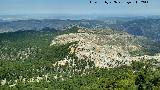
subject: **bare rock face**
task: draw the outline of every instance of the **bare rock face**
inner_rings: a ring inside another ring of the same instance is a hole
[[[104,68],[103,67],[111,68],[126,64],[127,65],[129,65],[132,61],[139,60],[143,57],[131,57],[131,54],[130,56],[129,51],[133,51],[140,50],[141,48],[141,46],[135,43],[137,38],[133,36],[126,33],[110,33],[105,34],[103,33],[108,31],[106,30],[107,31],[95,30],[79,30],[79,32],[78,33],[74,33],[66,34],[58,36],[54,39],[50,45],[59,44],[64,44],[77,41],[79,42],[75,45],[70,46],[70,54],[75,53],[79,60],[87,58],[94,62],[96,67]],[[110,32],[110,29],[109,31]],[[66,60],[65,61],[66,63]]]

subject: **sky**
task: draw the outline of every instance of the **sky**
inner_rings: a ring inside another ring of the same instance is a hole
[[[105,0],[96,0],[91,0],[93,2],[90,4],[90,0],[5,0],[0,0],[0,15],[12,15],[29,14],[29,15],[36,14],[51,14],[76,15],[111,15],[109,16],[116,15],[160,15],[160,0],[150,0],[148,1],[150,2],[145,4],[140,2],[142,0],[137,0],[138,2],[138,4],[134,3],[137,1],[135,0],[118,0],[122,3],[118,4],[113,3],[113,2],[114,0],[106,0],[107,1],[112,2],[112,3],[109,4],[104,3]],[[128,1],[132,1],[132,3],[128,5],[126,2]],[[96,2],[98,3],[93,3],[94,2]]]

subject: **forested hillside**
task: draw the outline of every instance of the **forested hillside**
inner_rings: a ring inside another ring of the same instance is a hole
[[[45,29],[38,31],[31,30],[27,31],[21,31],[5,33],[0,34],[0,90],[160,90],[160,74],[159,61],[155,59],[150,59],[146,60],[145,58],[138,61],[132,61],[130,65],[126,65],[116,66],[113,68],[103,68],[97,67],[92,59],[86,57],[80,60],[77,55],[77,53],[72,50],[72,46],[76,48],[79,42],[75,41],[69,42],[65,39],[67,43],[62,43],[64,44],[59,43],[52,45],[53,41],[56,37],[60,37],[62,35],[79,34],[81,32],[78,32],[79,28],[77,27],[73,27],[63,31],[57,31],[54,29],[45,28]],[[99,35],[98,37],[106,36],[111,38],[109,39],[114,41],[113,35],[119,35],[119,38],[115,39],[118,41],[118,46],[122,46],[126,44],[121,40],[122,36],[126,36],[126,33],[119,33],[109,30],[103,30],[103,32],[89,32],[90,34]],[[116,42],[110,43],[111,47],[115,47]],[[88,40],[89,37],[82,36],[86,39],[82,40]],[[126,40],[132,40],[133,36],[131,39],[128,39],[128,33]],[[122,54],[118,54],[119,57],[122,57]],[[82,35],[85,33],[87,33],[82,31]],[[77,37],[70,37],[74,39]]]
[[[148,19],[142,19],[134,20],[118,24],[114,24],[113,26],[111,25],[112,28],[119,30],[125,31],[129,33],[130,34],[141,36],[144,36],[148,38],[149,39],[155,40],[156,41],[160,41],[159,38],[160,40],[160,34],[159,36],[160,30],[160,26],[159,22],[160,24],[160,19],[150,19],[146,18]]]

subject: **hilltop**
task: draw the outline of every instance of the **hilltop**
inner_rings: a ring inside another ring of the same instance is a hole
[[[86,58],[92,60],[90,61],[94,61],[96,67],[109,67],[107,68],[113,67],[111,68],[123,65],[127,65],[131,64],[131,62],[135,61],[139,61],[143,58],[148,59],[156,59],[160,60],[160,56],[149,56],[145,55],[141,56],[132,56],[130,52],[140,51],[144,48],[140,45],[139,41],[145,39],[142,37],[136,37],[125,32],[120,32],[109,29],[103,30],[105,29],[99,30],[84,29],[80,29],[76,32],[78,33],[72,33],[60,35],[54,38],[54,39],[50,45],[61,44],[65,44],[73,42],[78,42],[78,43],[71,46],[70,47],[71,51],[69,52],[72,54],[74,53],[78,58],[79,60],[86,59]]]

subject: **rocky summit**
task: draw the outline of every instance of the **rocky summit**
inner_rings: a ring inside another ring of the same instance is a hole
[[[144,58],[148,59],[148,58],[152,59],[153,58],[160,59],[160,56],[146,56],[148,55],[142,56],[131,56],[129,52],[134,51],[141,50],[142,46],[138,44],[139,37],[136,37],[123,32],[119,32],[110,30],[97,30],[79,29],[77,33],[72,33],[60,35],[54,38],[54,39],[50,45],[60,44],[64,44],[74,42],[78,42],[78,43],[71,46],[70,47],[70,54],[76,53],[75,54],[79,60],[84,59],[89,59],[92,61],[94,61],[96,67],[98,67],[105,68],[103,67],[111,68],[116,67],[122,65],[130,65],[131,62],[140,60]],[[61,64],[64,60],[65,63],[67,59],[63,60],[62,59]],[[63,62],[62,66],[64,64]]]

